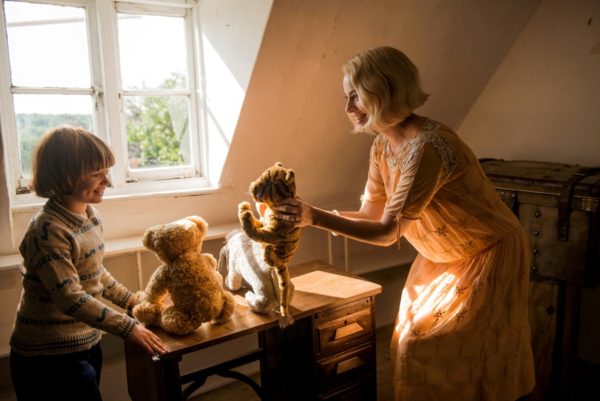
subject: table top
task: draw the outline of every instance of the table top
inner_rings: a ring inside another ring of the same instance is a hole
[[[382,289],[380,285],[348,273],[340,269],[321,261],[312,261],[288,267],[295,287],[294,295],[289,310],[296,320],[342,304],[380,293]],[[230,320],[220,325],[208,323],[202,324],[199,329],[190,335],[179,337],[171,335],[158,328],[151,328],[165,343],[169,351],[156,359],[165,359],[178,358],[184,354],[205,348],[249,334],[278,326],[278,315],[274,312],[267,314],[259,314],[250,310],[242,294],[234,293],[236,305],[235,310]]]

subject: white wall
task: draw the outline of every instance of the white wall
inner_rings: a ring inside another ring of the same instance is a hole
[[[491,157],[518,160],[534,160],[594,166],[600,166],[600,3],[596,0],[544,0],[541,5],[465,118],[459,129],[460,133],[480,157]],[[600,364],[600,323],[596,316],[600,303],[600,289],[587,289],[583,291],[579,356]]]

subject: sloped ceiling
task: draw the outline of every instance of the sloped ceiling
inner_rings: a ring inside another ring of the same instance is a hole
[[[269,19],[224,171],[223,182],[244,192],[249,182],[276,160],[296,170],[300,197],[323,206],[357,206],[366,176],[368,152],[372,137],[349,134],[350,126],[343,111],[344,105],[341,67],[344,62],[361,49],[382,45],[391,45],[404,51],[420,69],[424,87],[432,96],[420,112],[454,127],[459,125],[539,5],[539,0],[485,1],[415,0],[274,0]]]
[[[186,215],[201,214],[213,226],[237,222],[237,203],[248,199],[248,184],[277,160],[296,170],[299,196],[321,207],[356,208],[366,179],[369,147],[373,138],[365,135],[352,135],[344,110],[341,65],[359,50],[380,45],[391,45],[403,50],[420,68],[424,87],[432,96],[420,112],[454,127],[460,124],[538,7],[540,0],[273,0],[263,38],[250,79],[217,191],[192,195],[159,196],[151,200],[140,198],[108,200],[99,206],[105,225],[105,239],[109,239],[138,235],[150,224],[172,221]],[[14,238],[20,238],[31,216],[25,212],[14,215]],[[247,6],[250,0],[228,0],[227,5]],[[243,54],[245,41],[232,35]],[[270,7],[270,0],[260,0],[261,7]],[[229,18],[214,22],[230,24]],[[224,8],[214,9],[216,14],[225,12]]]

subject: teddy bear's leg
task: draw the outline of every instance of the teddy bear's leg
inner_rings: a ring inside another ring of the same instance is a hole
[[[230,292],[223,290],[223,303],[222,308],[218,316],[214,319],[214,323],[220,324],[225,322],[229,320],[234,311],[235,305],[235,301],[233,296]]]
[[[280,310],[279,326],[283,328],[292,324],[294,321],[293,317],[289,313],[289,306],[293,289],[292,284],[286,264],[285,264],[274,267],[277,279],[279,298],[279,312]]]
[[[291,300],[291,295],[293,290],[291,284],[291,280],[288,273],[287,264],[283,260],[278,257],[274,246],[270,245],[266,245],[264,251],[264,256],[265,262],[273,267],[277,280],[278,295],[280,316],[279,321],[279,325],[283,328],[293,323],[294,319],[289,313],[288,307]]]
[[[160,319],[162,307],[160,303],[151,303],[146,301],[139,303],[133,308],[132,313],[136,320],[147,326],[152,325],[157,325]]]
[[[192,318],[176,309],[172,306],[168,306],[162,313],[160,321],[160,326],[167,332],[178,335],[185,335],[193,333],[200,325],[202,323],[196,318]]]
[[[262,295],[258,295],[250,291],[245,293],[245,298],[250,308],[250,309],[258,313],[267,313],[272,310],[275,304],[274,300],[269,299]]]

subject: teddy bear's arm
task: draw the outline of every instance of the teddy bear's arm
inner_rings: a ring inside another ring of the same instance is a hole
[[[152,303],[159,303],[163,300],[167,293],[168,289],[168,277],[165,265],[162,265],[156,269],[151,276],[147,285],[144,291],[144,301]]]
[[[203,263],[207,264],[211,269],[217,270],[217,261],[213,255],[209,253],[201,253],[201,256]]]
[[[242,202],[239,206],[238,216],[243,229],[247,236],[253,240],[263,243],[268,243],[272,244],[277,242],[278,238],[269,230],[266,230],[264,225],[260,220],[255,218],[251,210],[249,202]]]

